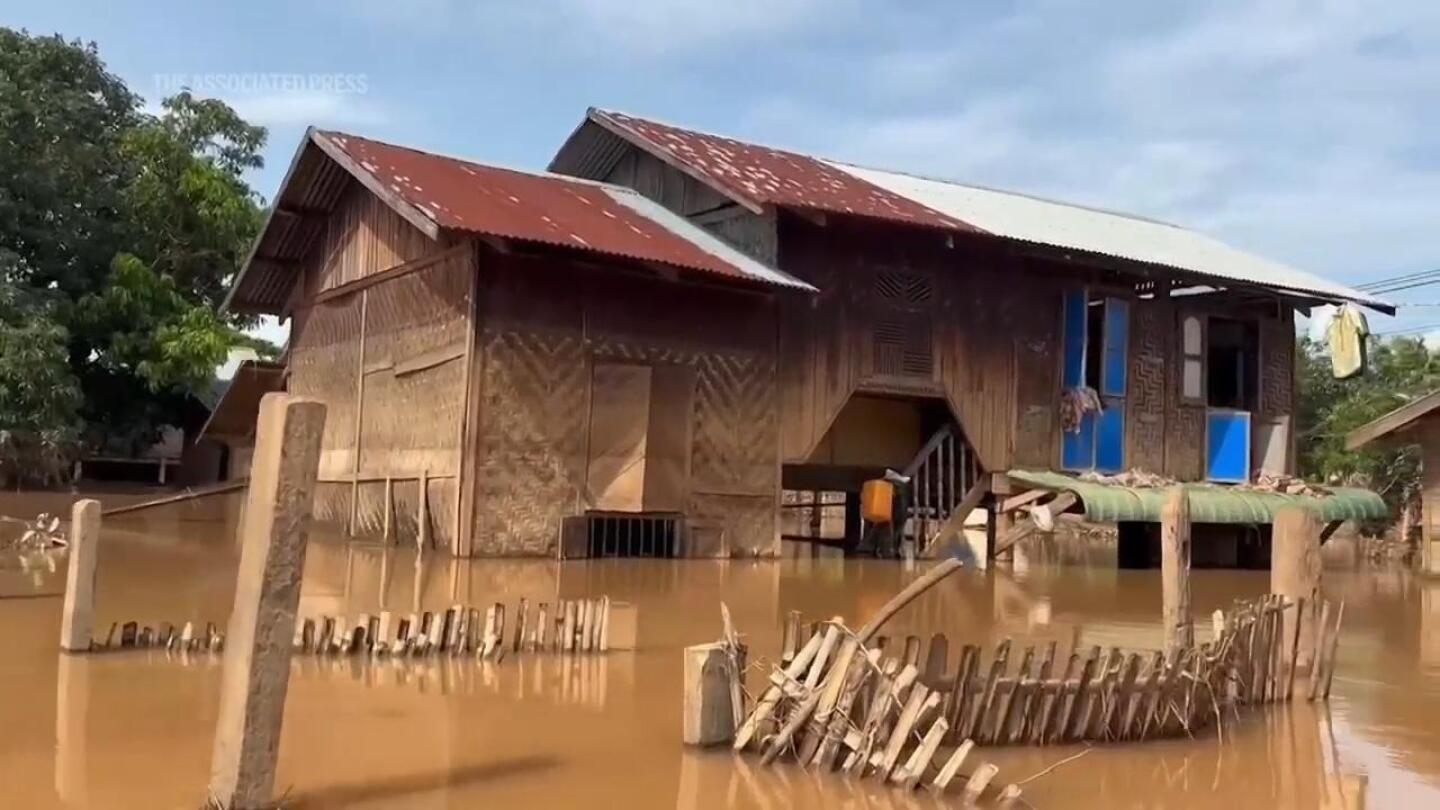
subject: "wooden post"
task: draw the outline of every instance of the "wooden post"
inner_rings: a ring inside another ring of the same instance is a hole
[[[365,379],[366,343],[366,332],[368,316],[368,290],[361,290],[360,295],[360,314],[358,355],[356,369],[356,404],[353,429],[353,455],[351,497],[347,533],[350,537],[354,537],[357,530],[359,483],[361,464],[361,447],[363,428],[363,419]]]
[[[417,548],[423,551],[429,544],[429,519],[428,496],[428,469],[422,469],[419,481],[419,488],[417,506],[417,519],[418,523],[417,540]]]
[[[1318,516],[1311,510],[1299,506],[1279,509],[1274,518],[1272,537],[1271,592],[1286,598],[1287,602],[1303,601],[1303,608],[1286,611],[1284,638],[1294,638],[1298,613],[1300,639],[1294,669],[1308,671],[1314,658],[1315,614],[1313,606],[1317,604],[1321,585],[1322,564],[1319,538],[1321,526]]]
[[[727,744],[734,740],[736,729],[734,708],[732,702],[732,683],[738,683],[738,673],[734,672],[725,642],[688,646],[684,651],[684,702],[683,737],[685,744],[703,746]]]
[[[101,506],[98,500],[82,499],[72,505],[69,533],[69,553],[66,588],[64,598],[60,645],[62,650],[68,652],[88,651],[92,646],[94,589],[95,575],[101,519]]]
[[[222,807],[251,810],[273,805],[272,791],[290,669],[290,635],[295,623],[326,410],[322,402],[272,392],[262,398],[257,426],[257,438],[245,508],[244,529],[234,604],[226,636],[220,699],[209,790],[211,798]]]
[[[606,620],[606,646],[608,650],[633,650],[637,649],[638,631],[638,607],[632,603],[620,602],[610,602],[609,613]]]
[[[1162,510],[1161,533],[1164,642],[1167,651],[1193,646],[1193,630],[1190,613],[1191,522],[1188,496],[1183,487],[1177,486],[1169,492]]]
[[[393,513],[394,501],[393,478],[387,474],[384,483],[384,493],[382,541],[387,545],[392,541],[393,529]]]

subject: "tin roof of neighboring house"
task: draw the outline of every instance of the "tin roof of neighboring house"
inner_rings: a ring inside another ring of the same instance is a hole
[[[814,291],[810,285],[747,256],[693,223],[626,188],[566,176],[520,171],[439,155],[343,133],[310,129],[277,196],[275,207],[226,303],[245,311],[278,311],[293,280],[286,265],[302,258],[315,234],[306,234],[295,221],[328,211],[352,176],[418,229],[437,239],[442,232],[470,233],[557,246],[689,270],[727,280]]]
[[[1406,403],[1366,424],[1355,429],[1347,435],[1346,446],[1348,450],[1357,450],[1372,442],[1396,444],[1419,443],[1423,437],[1415,429],[1422,418],[1431,417],[1440,406],[1440,389]]]
[[[1171,268],[1215,279],[1262,286],[1328,301],[1351,301],[1391,313],[1394,306],[1366,293],[1238,249],[1197,231],[1154,220],[1021,194],[890,171],[871,169],[688,129],[614,111],[593,109],[550,165],[552,170],[592,177],[619,154],[617,139],[637,146],[720,191],[738,203],[757,212],[773,206],[848,215],[993,236]]]
[[[240,363],[231,379],[225,387],[199,434],[199,438],[241,438],[250,436],[254,430],[261,398],[267,393],[283,390],[285,371],[284,366],[278,363],[255,360],[245,360]]]

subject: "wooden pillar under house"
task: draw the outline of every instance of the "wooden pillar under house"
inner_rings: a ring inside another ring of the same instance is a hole
[[[1162,587],[1163,593],[1162,614],[1165,650],[1170,653],[1193,646],[1194,639],[1190,608],[1191,525],[1189,497],[1183,487],[1177,486],[1169,491],[1162,509],[1161,522]]]

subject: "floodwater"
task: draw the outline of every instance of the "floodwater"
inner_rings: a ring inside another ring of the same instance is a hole
[[[752,660],[774,658],[785,611],[801,609],[808,619],[840,615],[857,625],[922,569],[875,561],[457,561],[314,537],[309,553],[301,609],[303,615],[403,612],[528,598],[533,602],[604,594],[639,606],[639,650],[598,656],[512,655],[498,664],[450,659],[398,663],[298,656],[293,665],[277,781],[289,808],[935,808],[960,802],[787,767],[762,768],[755,758],[686,750],[681,743],[681,648],[719,637],[721,599],[750,643]],[[1327,571],[1326,591],[1348,603],[1337,674],[1329,709],[1302,704],[1260,711],[1195,739],[1082,747],[984,749],[983,756],[1001,767],[999,784],[1025,779],[1025,800],[1038,808],[1375,808],[1440,806],[1440,585],[1394,571]],[[156,650],[65,657],[57,652],[65,559],[20,559],[0,556],[0,806],[31,808],[195,808],[204,800],[221,669],[218,657],[170,658]],[[1050,642],[1150,647],[1159,642],[1160,581],[1154,572],[1119,572],[1097,551],[1098,561],[1023,562],[1010,570],[962,571],[920,599],[886,628],[890,634],[945,632],[951,643]],[[116,622],[226,621],[237,559],[230,525],[169,519],[158,510],[145,520],[108,522],[103,535],[97,587],[97,634]],[[1191,584],[1197,617],[1268,588],[1265,572],[1196,571]]]

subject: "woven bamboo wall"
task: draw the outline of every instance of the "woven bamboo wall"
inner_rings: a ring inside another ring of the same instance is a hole
[[[474,267],[468,250],[446,252],[358,186],[337,205],[305,276],[312,296],[405,264],[434,259],[419,269],[297,309],[291,334],[289,391],[324,401],[328,406],[316,501],[317,518],[353,528],[357,534],[380,534],[385,512],[385,477],[394,479],[392,521],[402,541],[415,537],[421,472],[430,476],[427,505],[430,515],[430,533],[437,546],[448,546],[455,533],[466,366]]]
[[[725,537],[717,552],[774,554],[779,473],[773,312],[761,297],[632,277],[609,270],[585,270],[552,259],[488,255],[482,264],[481,323],[481,392],[475,521],[475,554],[554,554],[563,517],[584,513],[591,369],[594,362],[622,361],[683,368],[694,383],[689,418],[690,454],[684,493],[690,519]]]

